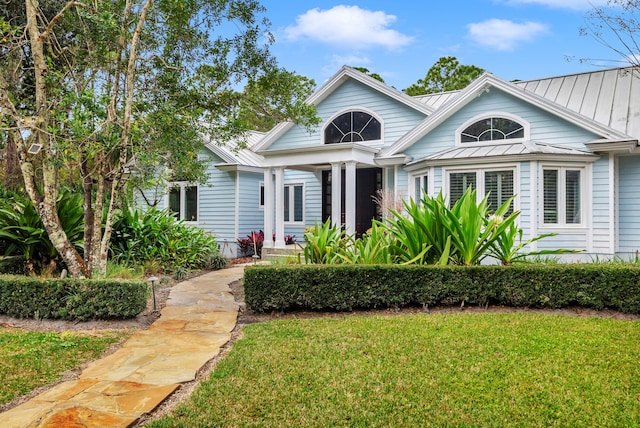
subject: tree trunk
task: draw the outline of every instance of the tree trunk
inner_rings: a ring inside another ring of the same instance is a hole
[[[70,242],[61,225],[57,212],[56,202],[57,196],[57,173],[50,138],[48,131],[50,123],[46,76],[49,69],[44,55],[46,35],[41,33],[38,26],[38,14],[39,6],[37,0],[26,0],[27,30],[29,35],[31,52],[34,64],[35,84],[35,105],[34,126],[32,130],[35,136],[35,142],[41,145],[44,158],[43,167],[44,195],[41,195],[37,188],[33,166],[27,159],[28,155],[22,136],[16,141],[26,190],[32,200],[48,234],[50,240],[67,266],[70,274],[75,277],[84,277],[86,273],[84,262],[75,248]]]
[[[5,161],[5,189],[10,190],[20,187],[22,180],[17,154],[16,144],[14,140],[13,133],[8,133],[7,137],[7,141]]]

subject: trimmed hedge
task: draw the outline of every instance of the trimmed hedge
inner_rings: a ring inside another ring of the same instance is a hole
[[[146,308],[146,301],[148,293],[148,285],[142,281],[92,280],[82,280],[70,278],[60,279],[42,279],[35,277],[0,277],[0,313],[19,318],[32,318],[74,320],[83,321],[93,319],[119,319],[134,318]]]
[[[517,307],[552,308],[579,306],[597,309],[607,308],[628,313],[640,313],[640,267],[627,265],[588,264],[552,265],[537,265],[524,264],[508,266],[409,266],[387,265],[353,265],[251,266],[246,268],[244,278],[245,301],[248,308],[257,312],[300,309],[345,311],[345,310],[423,305],[453,304],[463,302],[474,305],[501,305]]]

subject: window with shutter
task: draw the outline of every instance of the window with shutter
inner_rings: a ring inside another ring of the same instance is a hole
[[[583,171],[580,169],[572,169],[561,167],[555,168],[543,168],[543,220],[544,224],[553,225],[574,225],[582,223],[582,190]]]

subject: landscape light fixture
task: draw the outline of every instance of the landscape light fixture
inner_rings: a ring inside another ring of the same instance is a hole
[[[152,290],[153,302],[153,309],[152,314],[156,315],[156,316],[160,313],[157,309],[156,303],[155,286],[155,282],[159,279],[153,275],[148,278],[148,280],[151,285]]]
[[[29,154],[36,155],[42,148],[42,146],[43,145],[34,143],[29,147],[28,152]]]

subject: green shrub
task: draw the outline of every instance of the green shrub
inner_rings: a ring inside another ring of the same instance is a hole
[[[33,277],[0,277],[0,313],[19,318],[37,318],[74,320],[83,321],[93,319],[110,319],[133,318],[145,309],[148,290],[148,285],[143,281],[99,280],[81,280],[69,278],[61,279],[44,279]]]
[[[509,266],[492,266],[368,265],[251,266],[246,269],[244,281],[245,300],[248,308],[257,311],[304,309],[323,310],[348,310],[360,308],[397,307],[416,305],[457,304],[463,302],[473,305],[485,305],[492,304],[521,307],[546,308],[558,308],[576,306],[598,309],[607,308],[629,313],[640,313],[640,267],[631,265],[586,264],[558,265],[542,265],[522,264]]]
[[[111,243],[111,249],[114,259],[121,262],[132,264],[141,264],[158,262],[165,271],[172,272],[179,268],[184,269],[200,269],[209,265],[212,256],[220,253],[215,238],[200,228],[187,226],[184,221],[178,221],[169,210],[150,209],[144,212],[128,208],[120,210],[114,222]]]

